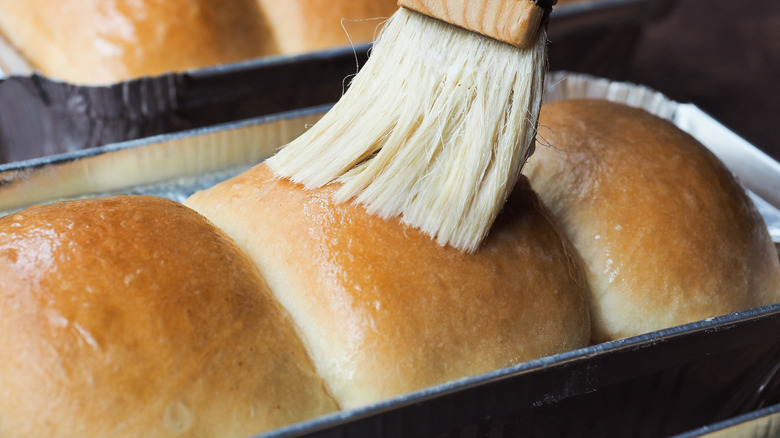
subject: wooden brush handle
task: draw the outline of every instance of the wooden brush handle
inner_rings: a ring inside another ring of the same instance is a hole
[[[528,47],[534,40],[544,18],[557,0],[536,2],[531,0],[398,0],[398,5],[447,22],[512,45],[521,48]]]

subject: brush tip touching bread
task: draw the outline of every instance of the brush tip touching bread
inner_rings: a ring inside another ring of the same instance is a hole
[[[226,235],[197,213],[172,201],[157,198],[129,196],[62,202],[28,209],[0,218],[0,285],[0,421],[3,437],[64,436],[94,437],[115,436],[246,436],[335,410],[337,406],[324,389],[287,314],[270,295],[255,266]]]
[[[252,256],[277,297],[293,316],[318,369],[342,407],[350,408],[441,383],[589,344],[589,315],[584,280],[578,257],[558,231],[525,180],[521,180],[483,246],[473,255],[438,245],[434,240],[394,219],[387,220],[368,214],[362,206],[332,201],[335,184],[311,191],[273,175],[266,165],[261,165],[193,196],[185,203],[202,213],[228,233]]]
[[[549,103],[541,112],[540,125],[541,144],[524,169],[536,191],[551,210],[584,259],[592,296],[594,340],[601,341],[629,336],[780,301],[780,271],[778,257],[765,224],[748,196],[726,167],[699,142],[672,124],[640,109],[600,100],[572,100]]]
[[[372,55],[341,98],[317,123],[266,161],[276,175],[311,188],[317,188],[334,181],[342,184],[334,196],[340,202],[359,202],[371,213],[386,218],[400,217],[404,223],[419,229],[439,242],[466,251],[475,251],[487,234],[519,176],[521,167],[533,149],[536,124],[541,103],[545,69],[546,39],[544,30],[537,32],[532,47],[520,49],[401,7],[388,21],[372,49]]]

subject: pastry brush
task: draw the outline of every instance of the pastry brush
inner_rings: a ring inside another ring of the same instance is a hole
[[[368,212],[386,218],[398,217],[404,223],[417,228],[441,243],[469,252],[477,249],[503,206],[519,176],[521,168],[533,150],[546,68],[546,22],[554,0],[534,2],[530,0],[399,0],[400,9],[390,17],[376,39],[369,58],[340,99],[317,123],[266,161],[276,176],[288,178],[310,190],[334,182],[342,184],[333,197],[338,202],[356,201],[364,205]]]

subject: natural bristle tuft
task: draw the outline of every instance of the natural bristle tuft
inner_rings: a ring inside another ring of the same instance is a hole
[[[536,45],[527,49],[520,49],[401,8],[387,23],[374,46],[371,57],[339,101],[319,122],[267,161],[269,167],[278,175],[312,188],[335,182],[343,183],[336,195],[338,201],[355,200],[365,205],[368,211],[386,218],[401,216],[402,221],[423,231],[442,244],[448,244],[465,251],[475,250],[487,234],[518,178],[521,168],[532,151],[542,94],[546,51],[545,31],[540,31]]]

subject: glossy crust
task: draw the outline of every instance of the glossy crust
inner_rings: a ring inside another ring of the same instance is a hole
[[[724,165],[702,145],[672,124],[641,110],[601,100],[574,100],[550,103],[542,110],[540,120],[540,143],[524,170],[534,188],[556,217],[584,259],[592,293],[593,335],[596,342],[634,335],[780,301],[780,271],[777,254],[762,218],[744,191]]]
[[[414,229],[367,214],[361,206],[350,204],[335,205],[330,197],[335,186],[305,192],[301,186],[274,177],[265,165],[260,165],[236,177],[192,196],[187,203],[224,229],[253,257],[278,299],[292,314],[319,370],[342,407],[350,408],[462,377],[587,345],[589,338],[589,313],[582,269],[575,253],[562,237],[525,181],[521,180],[482,248],[476,254],[465,254],[450,247],[443,247]]]
[[[321,0],[257,0],[267,17],[280,52],[286,54],[295,54],[358,43],[373,41],[380,25],[398,9],[397,0],[361,0],[343,1]]]
[[[140,1],[118,0],[114,1],[94,0],[0,0],[0,32],[37,68],[46,76],[78,84],[106,84],[144,76],[222,64],[275,53],[275,44],[270,34],[268,25],[254,0],[148,0]]]
[[[0,373],[0,424],[3,437],[66,436],[93,437],[118,436],[245,436],[337,409],[313,368],[287,314],[271,296],[253,264],[228,237],[201,216],[179,204],[158,198],[130,196],[65,202],[33,208],[0,219]]]

